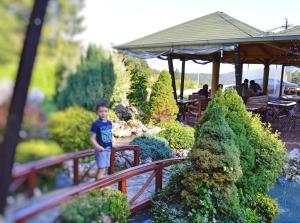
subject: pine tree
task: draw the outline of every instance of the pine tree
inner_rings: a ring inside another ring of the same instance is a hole
[[[148,113],[150,118],[160,122],[175,120],[176,117],[178,112],[178,108],[175,100],[173,94],[173,90],[171,86],[171,79],[170,75],[167,71],[163,70],[160,74],[157,81],[156,82],[153,86],[152,88],[148,109]]]
[[[131,90],[127,97],[132,104],[138,107],[143,107],[143,104],[146,102],[148,94],[147,89],[149,75],[149,71],[138,64],[133,63],[129,67],[129,71],[131,76],[130,79],[131,87],[130,85],[130,90]]]
[[[69,76],[66,87],[62,91],[58,93],[57,98],[57,102],[58,106],[62,109],[66,107],[77,105],[85,108],[91,110],[95,110],[95,103],[97,99],[105,99],[110,101],[113,91],[115,83],[116,76],[114,72],[112,60],[110,55],[104,49],[91,45],[88,49],[85,57],[82,58],[81,64],[77,67],[77,71],[73,74]]]

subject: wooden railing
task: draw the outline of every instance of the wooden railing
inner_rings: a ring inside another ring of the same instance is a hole
[[[106,177],[95,182],[83,183],[79,185],[71,187],[70,189],[50,197],[48,196],[44,199],[40,199],[40,201],[32,204],[16,211],[14,216],[17,223],[23,223],[35,216],[45,211],[58,206],[63,203],[70,200],[77,195],[82,195],[94,189],[98,189],[102,188],[118,183],[118,188],[121,192],[126,193],[126,183],[129,178],[140,175],[144,173],[154,171],[148,178],[145,182],[142,188],[130,199],[129,203],[131,207],[131,212],[135,212],[146,207],[150,205],[151,203],[150,197],[146,198],[139,202],[137,202],[138,198],[140,197],[150,184],[153,178],[155,178],[155,191],[158,191],[162,189],[163,175],[163,170],[164,168],[182,161],[185,159],[181,158],[172,158],[174,159],[169,159],[157,161],[152,163],[148,164],[141,165],[134,167],[128,169]]]
[[[74,185],[78,185],[80,181],[79,174],[79,159],[87,157],[94,155],[94,150],[83,150],[85,151],[72,152],[46,158],[18,165],[13,168],[12,178],[12,182],[8,190],[12,193],[16,191],[26,180],[28,184],[29,194],[30,198],[34,193],[34,189],[36,186],[36,182],[37,174],[41,171],[45,169],[59,165],[66,161],[73,160],[73,174],[74,176],[73,181]],[[127,146],[113,147],[111,151],[111,156],[110,163],[109,174],[114,174],[115,154],[118,152],[122,152],[128,150],[134,151],[134,160],[132,166],[137,166],[140,162],[140,147],[136,145],[129,145]],[[84,176],[87,174],[90,169],[89,168]]]

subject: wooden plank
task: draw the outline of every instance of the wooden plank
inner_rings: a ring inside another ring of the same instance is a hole
[[[156,173],[154,170],[153,172],[147,179],[145,183],[142,188],[138,191],[136,195],[134,195],[134,196],[129,202],[130,205],[133,205],[135,202],[142,194],[148,187],[153,179],[155,177]]]

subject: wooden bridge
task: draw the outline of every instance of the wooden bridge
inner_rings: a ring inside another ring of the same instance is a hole
[[[13,181],[10,188],[13,191],[19,186],[27,180],[29,188],[30,195],[33,195],[33,190],[35,187],[36,178],[38,171],[61,164],[66,161],[73,160],[74,165],[73,169],[74,175],[74,186],[57,190],[47,193],[42,196],[37,198],[33,198],[21,206],[14,208],[10,211],[10,218],[17,223],[30,222],[42,222],[36,217],[44,214],[46,219],[50,222],[59,216],[58,207],[63,203],[70,200],[77,195],[82,195],[94,189],[109,188],[117,188],[123,193],[127,194],[128,199],[131,209],[131,214],[151,205],[151,194],[160,190],[165,186],[169,178],[168,170],[170,166],[179,162],[183,161],[183,158],[176,158],[157,161],[149,164],[138,165],[139,163],[140,148],[137,146],[125,146],[121,147],[113,147],[110,172],[111,174],[98,181],[80,183],[78,171],[78,159],[93,155],[93,150],[88,150],[72,153],[64,154],[20,165],[15,168],[13,172]],[[127,150],[133,150],[135,154],[133,163],[134,167],[115,173],[113,168],[114,164],[115,153]],[[49,211],[51,216],[49,218]]]

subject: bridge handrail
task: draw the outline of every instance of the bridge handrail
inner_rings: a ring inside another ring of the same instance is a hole
[[[12,174],[12,182],[10,186],[10,192],[15,191],[24,181],[28,180],[30,195],[31,196],[33,195],[33,191],[36,185],[36,174],[41,170],[61,164],[66,161],[73,160],[74,166],[73,164],[74,182],[76,186],[79,182],[79,172],[78,168],[79,162],[78,162],[80,158],[91,156],[95,153],[93,149],[89,149],[87,150],[67,153],[49,157],[38,160],[16,165],[13,169]],[[114,173],[115,153],[124,151],[129,150],[134,150],[134,166],[139,165],[140,159],[140,147],[137,145],[127,145],[125,146],[115,146],[112,148],[109,172],[110,174]]]
[[[145,164],[133,167],[108,176],[98,181],[86,183],[71,187],[65,193],[61,194],[57,194],[53,196],[41,201],[20,209],[15,212],[15,220],[17,223],[21,223],[25,222],[29,219],[51,208],[58,206],[64,202],[71,200],[75,196],[84,194],[94,189],[100,189],[118,182],[120,192],[126,193],[126,179],[151,171],[155,171],[155,191],[162,189],[162,172],[164,168],[182,161],[185,159],[183,158],[172,158],[174,159],[169,159],[157,161],[149,164]],[[149,205],[150,205],[150,198],[147,198],[136,204],[132,203],[131,206],[131,212],[135,212]],[[145,190],[144,186],[137,194]]]

